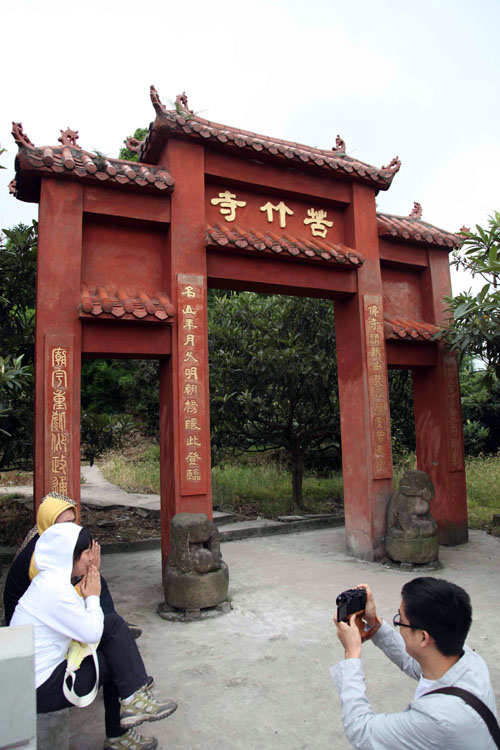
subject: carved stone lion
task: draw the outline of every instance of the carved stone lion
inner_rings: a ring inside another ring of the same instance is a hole
[[[437,523],[430,512],[430,505],[435,493],[434,487],[429,477],[424,471],[411,470],[405,472],[400,482],[399,489],[391,496],[387,511],[387,524],[386,551],[389,558],[396,561],[417,564],[423,564],[437,561],[439,549]]]
[[[166,604],[178,609],[194,610],[217,606],[226,599],[229,580],[228,569],[221,556],[219,534],[218,530],[214,523],[204,514],[179,513],[173,517],[170,530],[171,550],[167,563],[164,588]]]

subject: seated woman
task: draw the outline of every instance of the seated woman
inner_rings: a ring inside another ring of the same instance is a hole
[[[4,608],[5,622],[8,626],[18,602],[29,586],[31,581],[37,574],[33,553],[38,539],[45,530],[57,523],[78,521],[78,510],[75,502],[64,495],[56,493],[51,493],[42,499],[37,514],[37,524],[27,535],[19,549],[8,573],[4,590]],[[105,579],[101,576],[101,588],[100,603],[104,614],[115,612],[114,604]],[[100,565],[100,545],[94,540],[92,550],[92,562],[98,569]],[[135,639],[142,633],[141,629],[134,625],[128,624]]]
[[[19,601],[11,621],[11,626],[30,624],[34,626],[35,660],[35,680],[37,695],[37,713],[43,713],[57,710],[71,705],[64,695],[63,690],[66,668],[66,655],[72,639],[86,643],[98,642],[99,684],[103,685],[106,735],[104,750],[154,750],[157,746],[157,739],[140,736],[133,728],[143,722],[159,720],[171,714],[177,707],[174,701],[157,702],[146,686],[148,676],[134,639],[124,620],[115,612],[104,615],[99,603],[100,574],[92,562],[92,541],[87,531],[74,523],[62,523],[53,525],[42,534],[35,546],[35,563],[39,572]],[[86,656],[77,671],[74,686],[77,695],[83,696],[90,692],[96,680],[93,656]],[[75,576],[83,576],[80,585],[81,597],[76,591],[70,580]]]

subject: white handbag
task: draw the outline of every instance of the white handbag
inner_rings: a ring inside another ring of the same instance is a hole
[[[85,707],[91,704],[96,697],[99,687],[99,665],[96,650],[99,643],[91,644],[87,644],[72,640],[66,656],[67,662],[66,670],[63,683],[63,693],[67,700],[77,707]],[[74,687],[77,671],[83,660],[83,659],[90,655],[93,657],[96,673],[96,679],[93,689],[86,695],[80,696],[75,692]],[[70,685],[66,684],[69,678]]]

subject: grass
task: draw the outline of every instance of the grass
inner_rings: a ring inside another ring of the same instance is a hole
[[[148,444],[145,448],[143,443],[140,447],[129,448],[123,452],[109,454],[105,460],[99,463],[99,467],[107,480],[129,492],[156,494],[160,494],[160,450],[158,445]]]
[[[341,474],[328,478],[321,478],[305,474],[303,482],[304,511],[293,507],[290,473],[271,464],[241,465],[229,464],[215,467],[212,471],[213,504],[225,509],[237,510],[244,515],[261,515],[267,517],[273,517],[291,512],[322,513],[342,512],[343,504],[343,491]]]
[[[480,457],[473,458],[467,458],[466,463],[467,490],[469,523],[470,528],[490,529],[493,514],[500,514],[500,455]]]
[[[271,463],[253,462],[246,459],[241,463],[231,462],[215,467],[212,471],[214,505],[220,508],[237,511],[244,515],[260,515],[268,517],[299,511],[291,505],[291,486],[289,473]],[[481,457],[470,457],[466,459],[466,468],[469,524],[470,528],[492,530],[491,520],[494,514],[500,514],[500,455]],[[129,491],[159,493],[159,446],[150,445],[121,455],[112,455],[100,466],[107,479]],[[310,475],[305,475],[303,487],[305,513],[341,512],[343,493],[341,474],[337,474],[329,478],[320,478]],[[397,462],[394,468],[394,479],[396,488],[404,471],[415,467],[415,455],[410,455]]]
[[[244,515],[259,515],[270,517],[297,511],[292,505],[292,494],[290,474],[272,464],[253,462],[242,464],[232,462],[222,466],[217,466],[212,471],[213,502],[215,506],[229,510],[236,510]],[[131,449],[125,454],[110,454],[106,460],[100,464],[100,468],[106,479],[130,492],[160,493],[159,455],[159,446],[149,444],[146,448]],[[311,513],[338,512],[343,502],[341,474],[327,479],[306,475],[303,482],[304,512]]]

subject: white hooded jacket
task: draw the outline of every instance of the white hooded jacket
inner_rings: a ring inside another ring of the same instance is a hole
[[[35,564],[40,572],[32,581],[26,592],[19,601],[11,621],[10,626],[32,624],[34,628],[35,654],[35,682],[37,688],[47,680],[58,665],[65,660],[67,651],[72,639],[87,643],[94,643],[99,641],[102,635],[104,618],[98,596],[90,596],[84,600],[75,590],[71,583],[74,549],[82,527],[72,523],[60,523],[52,526],[42,534],[35,547]]]

